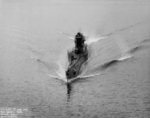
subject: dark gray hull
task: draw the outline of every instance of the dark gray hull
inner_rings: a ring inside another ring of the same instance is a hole
[[[86,64],[87,64],[88,56],[88,50],[87,49],[84,51],[85,52],[78,55],[73,52],[75,51],[72,51],[68,53],[68,57],[69,65],[67,70],[66,71],[66,75],[68,80],[70,80],[77,77],[77,76],[81,74],[82,70],[82,66]],[[72,58],[73,56],[73,60]]]

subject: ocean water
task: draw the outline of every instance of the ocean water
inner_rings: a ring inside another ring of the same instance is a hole
[[[150,25],[149,21],[150,17],[150,3],[145,0],[142,1],[138,0],[117,1],[111,0],[96,0],[92,1],[78,0],[64,0],[60,1],[48,0],[1,0],[0,3],[0,81],[0,107],[28,108],[28,112],[19,117],[25,115],[28,117],[40,117],[45,118],[54,117],[58,118],[67,117],[95,118],[102,117],[134,118],[149,117],[149,110],[150,106],[149,95],[149,51]],[[69,103],[66,103],[67,99],[67,92],[66,85],[59,80],[49,77],[49,75],[57,75],[59,72],[62,77],[64,73],[64,68],[60,71],[60,67],[67,67],[66,55],[68,50],[72,49],[73,45],[72,37],[79,31],[83,32],[86,36],[89,42],[90,58],[88,64],[85,69],[85,72],[83,76],[100,73],[100,75],[86,79],[83,79],[73,85],[71,97]],[[115,64],[110,65],[107,67],[103,68],[102,65],[113,60],[118,59],[128,53],[133,57]],[[132,50],[135,46],[137,50]],[[95,42],[96,39],[102,39]],[[103,39],[100,37],[106,37]]]

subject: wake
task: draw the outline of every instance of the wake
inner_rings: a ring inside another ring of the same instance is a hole
[[[115,31],[111,33],[109,33],[105,35],[100,35],[98,36],[94,34],[85,36],[86,38],[85,44],[87,44],[89,53],[89,57],[87,61],[87,64],[83,66],[81,70],[82,70],[81,74],[76,77],[69,80],[67,80],[66,74],[67,66],[68,68],[67,53],[66,55],[62,55],[63,58],[60,58],[57,63],[58,67],[58,69],[56,72],[57,74],[55,76],[51,74],[48,74],[49,77],[53,78],[58,79],[66,83],[71,83],[79,79],[82,79],[89,78],[101,75],[104,68],[107,68],[113,64],[117,62],[117,63],[120,62],[127,60],[133,57],[133,51],[136,51],[140,46],[141,48],[141,44],[146,41],[150,41],[149,39],[143,39],[145,40],[135,42],[135,44],[131,47],[124,38],[123,39],[121,35],[116,34],[116,32],[121,32],[130,28],[132,28],[136,26],[137,25],[141,24],[141,22],[139,23],[137,23],[128,27],[123,28]],[[72,41],[74,38],[70,36],[69,37]],[[96,71],[97,68],[100,68],[99,71]],[[113,35],[114,36],[110,38],[111,35]],[[85,34],[84,32],[83,34]],[[97,59],[98,58],[100,59]],[[95,61],[96,60],[98,61]]]
[[[102,73],[103,68],[109,67],[112,63],[116,62],[120,62],[124,61],[133,57],[132,51],[136,49],[141,46],[141,43],[145,41],[145,40],[137,42],[136,43],[134,46],[130,47],[128,43],[127,43],[125,39],[123,39],[121,35],[117,35],[118,32],[121,32],[127,30],[136,26],[137,25],[141,24],[141,22],[121,29],[116,30],[110,33],[103,35],[90,34],[82,33],[84,34],[86,39],[85,44],[87,44],[89,53],[89,57],[86,64],[80,69],[82,70],[81,74],[76,77],[69,80],[67,79],[66,75],[66,71],[68,67],[69,63],[67,58],[67,52],[66,52],[59,56],[58,60],[54,62],[56,66],[57,69],[53,71],[55,72],[53,73],[45,73],[51,78],[57,79],[65,83],[71,83],[76,80],[81,79],[89,78],[101,75]],[[50,67],[51,69],[51,63],[48,63],[44,60],[38,57],[30,57],[36,61],[41,64],[49,70]],[[37,49],[31,48],[33,47],[28,46],[28,49],[35,54],[43,56],[43,52],[41,52]],[[68,39],[73,40],[74,40],[74,36],[67,36]],[[97,71],[97,68],[99,68],[101,69]],[[46,56],[50,54],[45,54]]]
[[[56,75],[48,74],[49,77],[57,79],[62,81],[66,83],[71,83],[76,80],[79,79],[81,79],[93,77],[101,75],[101,72],[96,72],[98,73],[91,72],[93,73],[88,72],[90,69],[91,68],[87,65],[83,65],[82,70],[81,68],[82,72],[82,73],[76,77],[68,80],[66,76],[66,70],[68,66],[67,57],[65,58],[60,58],[60,60],[56,63],[58,67],[58,70],[56,70]],[[128,46],[126,42],[121,39],[117,39],[117,37],[114,41],[117,45],[120,50],[121,54],[120,57],[116,58],[115,61],[123,61],[132,57],[134,56],[130,53],[130,49],[131,50]],[[95,35],[90,35],[92,36],[88,36],[85,43],[88,45],[88,49],[89,53],[93,53],[92,52],[94,49],[91,47],[96,43],[97,43],[102,40],[104,40],[108,38],[107,36],[103,37],[99,36],[101,37],[95,37]],[[95,57],[91,55],[93,54],[88,54],[90,55],[88,61],[87,59],[87,64],[91,62],[94,58]],[[113,61],[115,60],[111,60],[107,62],[103,64],[103,65],[107,65]],[[66,56],[68,55],[64,55],[62,56]],[[102,66],[102,65],[98,65],[101,66]],[[67,60],[64,60],[65,59]]]

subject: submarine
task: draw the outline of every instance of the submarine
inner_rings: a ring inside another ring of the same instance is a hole
[[[79,32],[75,35],[74,44],[75,42],[75,46],[70,52],[69,50],[67,54],[68,58],[68,63],[69,61],[68,67],[66,71],[66,75],[67,81],[70,81],[78,77],[78,74],[79,76],[82,72],[82,69],[83,65],[87,64],[88,56],[88,51],[87,44],[85,44],[85,36],[80,32]]]

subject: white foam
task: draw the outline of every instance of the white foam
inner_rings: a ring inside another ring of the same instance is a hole
[[[122,54],[122,56],[118,59],[116,59],[120,61],[124,61],[124,60],[134,57],[129,53],[124,53],[126,54]]]

